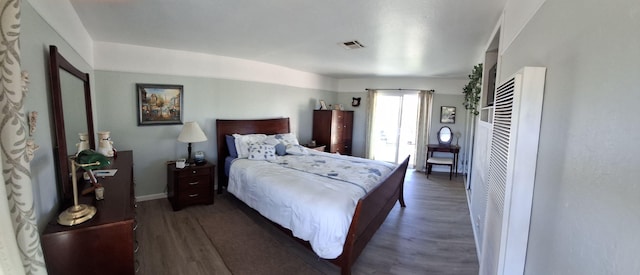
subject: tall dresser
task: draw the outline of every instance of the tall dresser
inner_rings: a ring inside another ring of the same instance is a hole
[[[331,110],[314,110],[313,121],[313,128],[312,139],[316,141],[316,144],[322,145],[326,145],[326,151],[333,153],[338,153],[346,155],[352,155],[352,141],[353,119],[353,111]]]
[[[135,221],[135,209],[136,205],[134,193],[132,151],[119,151],[116,158],[111,159],[112,165],[103,169],[118,169],[113,177],[98,177],[98,181],[105,187],[104,200],[96,201],[93,193],[83,196],[79,195],[79,202],[97,207],[97,212],[93,218],[81,224],[73,226],[65,226],[57,224],[57,217],[52,218],[41,237],[41,242],[45,258],[48,273],[53,275],[60,274],[134,274],[138,266],[134,256],[138,249],[135,234],[137,225]],[[81,183],[78,190],[82,190]],[[64,209],[69,205],[63,205]]]

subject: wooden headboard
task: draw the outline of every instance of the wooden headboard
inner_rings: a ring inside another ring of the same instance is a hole
[[[290,133],[290,127],[289,118],[276,118],[274,119],[244,120],[232,120],[216,119],[216,126],[217,147],[218,157],[217,161],[218,179],[218,194],[222,193],[223,188],[226,189],[228,180],[224,171],[224,166],[225,158],[230,155],[226,145],[226,135],[239,134],[252,134],[257,133],[270,135],[275,134]]]

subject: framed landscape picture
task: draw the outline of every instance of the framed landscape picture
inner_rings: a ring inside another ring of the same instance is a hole
[[[446,124],[453,124],[455,123],[455,119],[456,107],[446,106],[441,106],[440,122]]]
[[[183,85],[149,84],[136,84],[138,102],[137,106],[138,122],[138,126],[151,125],[182,124],[183,104]]]

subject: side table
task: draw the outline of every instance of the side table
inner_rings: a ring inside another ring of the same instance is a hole
[[[208,163],[203,165],[187,166],[184,168],[176,168],[175,163],[167,164],[167,195],[174,211],[179,210],[186,206],[200,204],[214,204],[214,189],[215,165]]]

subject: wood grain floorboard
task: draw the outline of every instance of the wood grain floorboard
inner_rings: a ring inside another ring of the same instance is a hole
[[[423,173],[408,170],[405,182],[405,200],[408,207],[402,208],[397,204],[357,260],[352,269],[353,274],[478,274],[478,263],[462,175],[449,182],[447,173],[433,173],[428,180]],[[252,215],[254,219],[263,219],[239,202],[228,203],[220,200],[235,200],[228,195],[216,196],[217,204],[206,206],[195,206],[174,212],[166,199],[139,203],[138,218],[140,225],[136,235],[141,247],[137,255],[141,265],[141,274],[230,274],[218,252],[209,242],[203,230],[197,222],[197,218],[212,210],[223,211],[246,207],[245,213]],[[319,258],[313,253],[287,237],[265,220],[262,227],[281,240],[284,245],[282,249],[289,249],[309,264],[325,274],[338,274],[340,269]]]
[[[183,211],[173,212],[167,200],[154,200],[139,203],[136,216],[139,226],[136,232],[136,238],[140,245],[140,249],[136,255],[140,266],[139,274],[187,274],[191,275],[206,274],[230,274],[222,259],[216,250],[208,241],[206,234],[197,222],[195,211]]]

